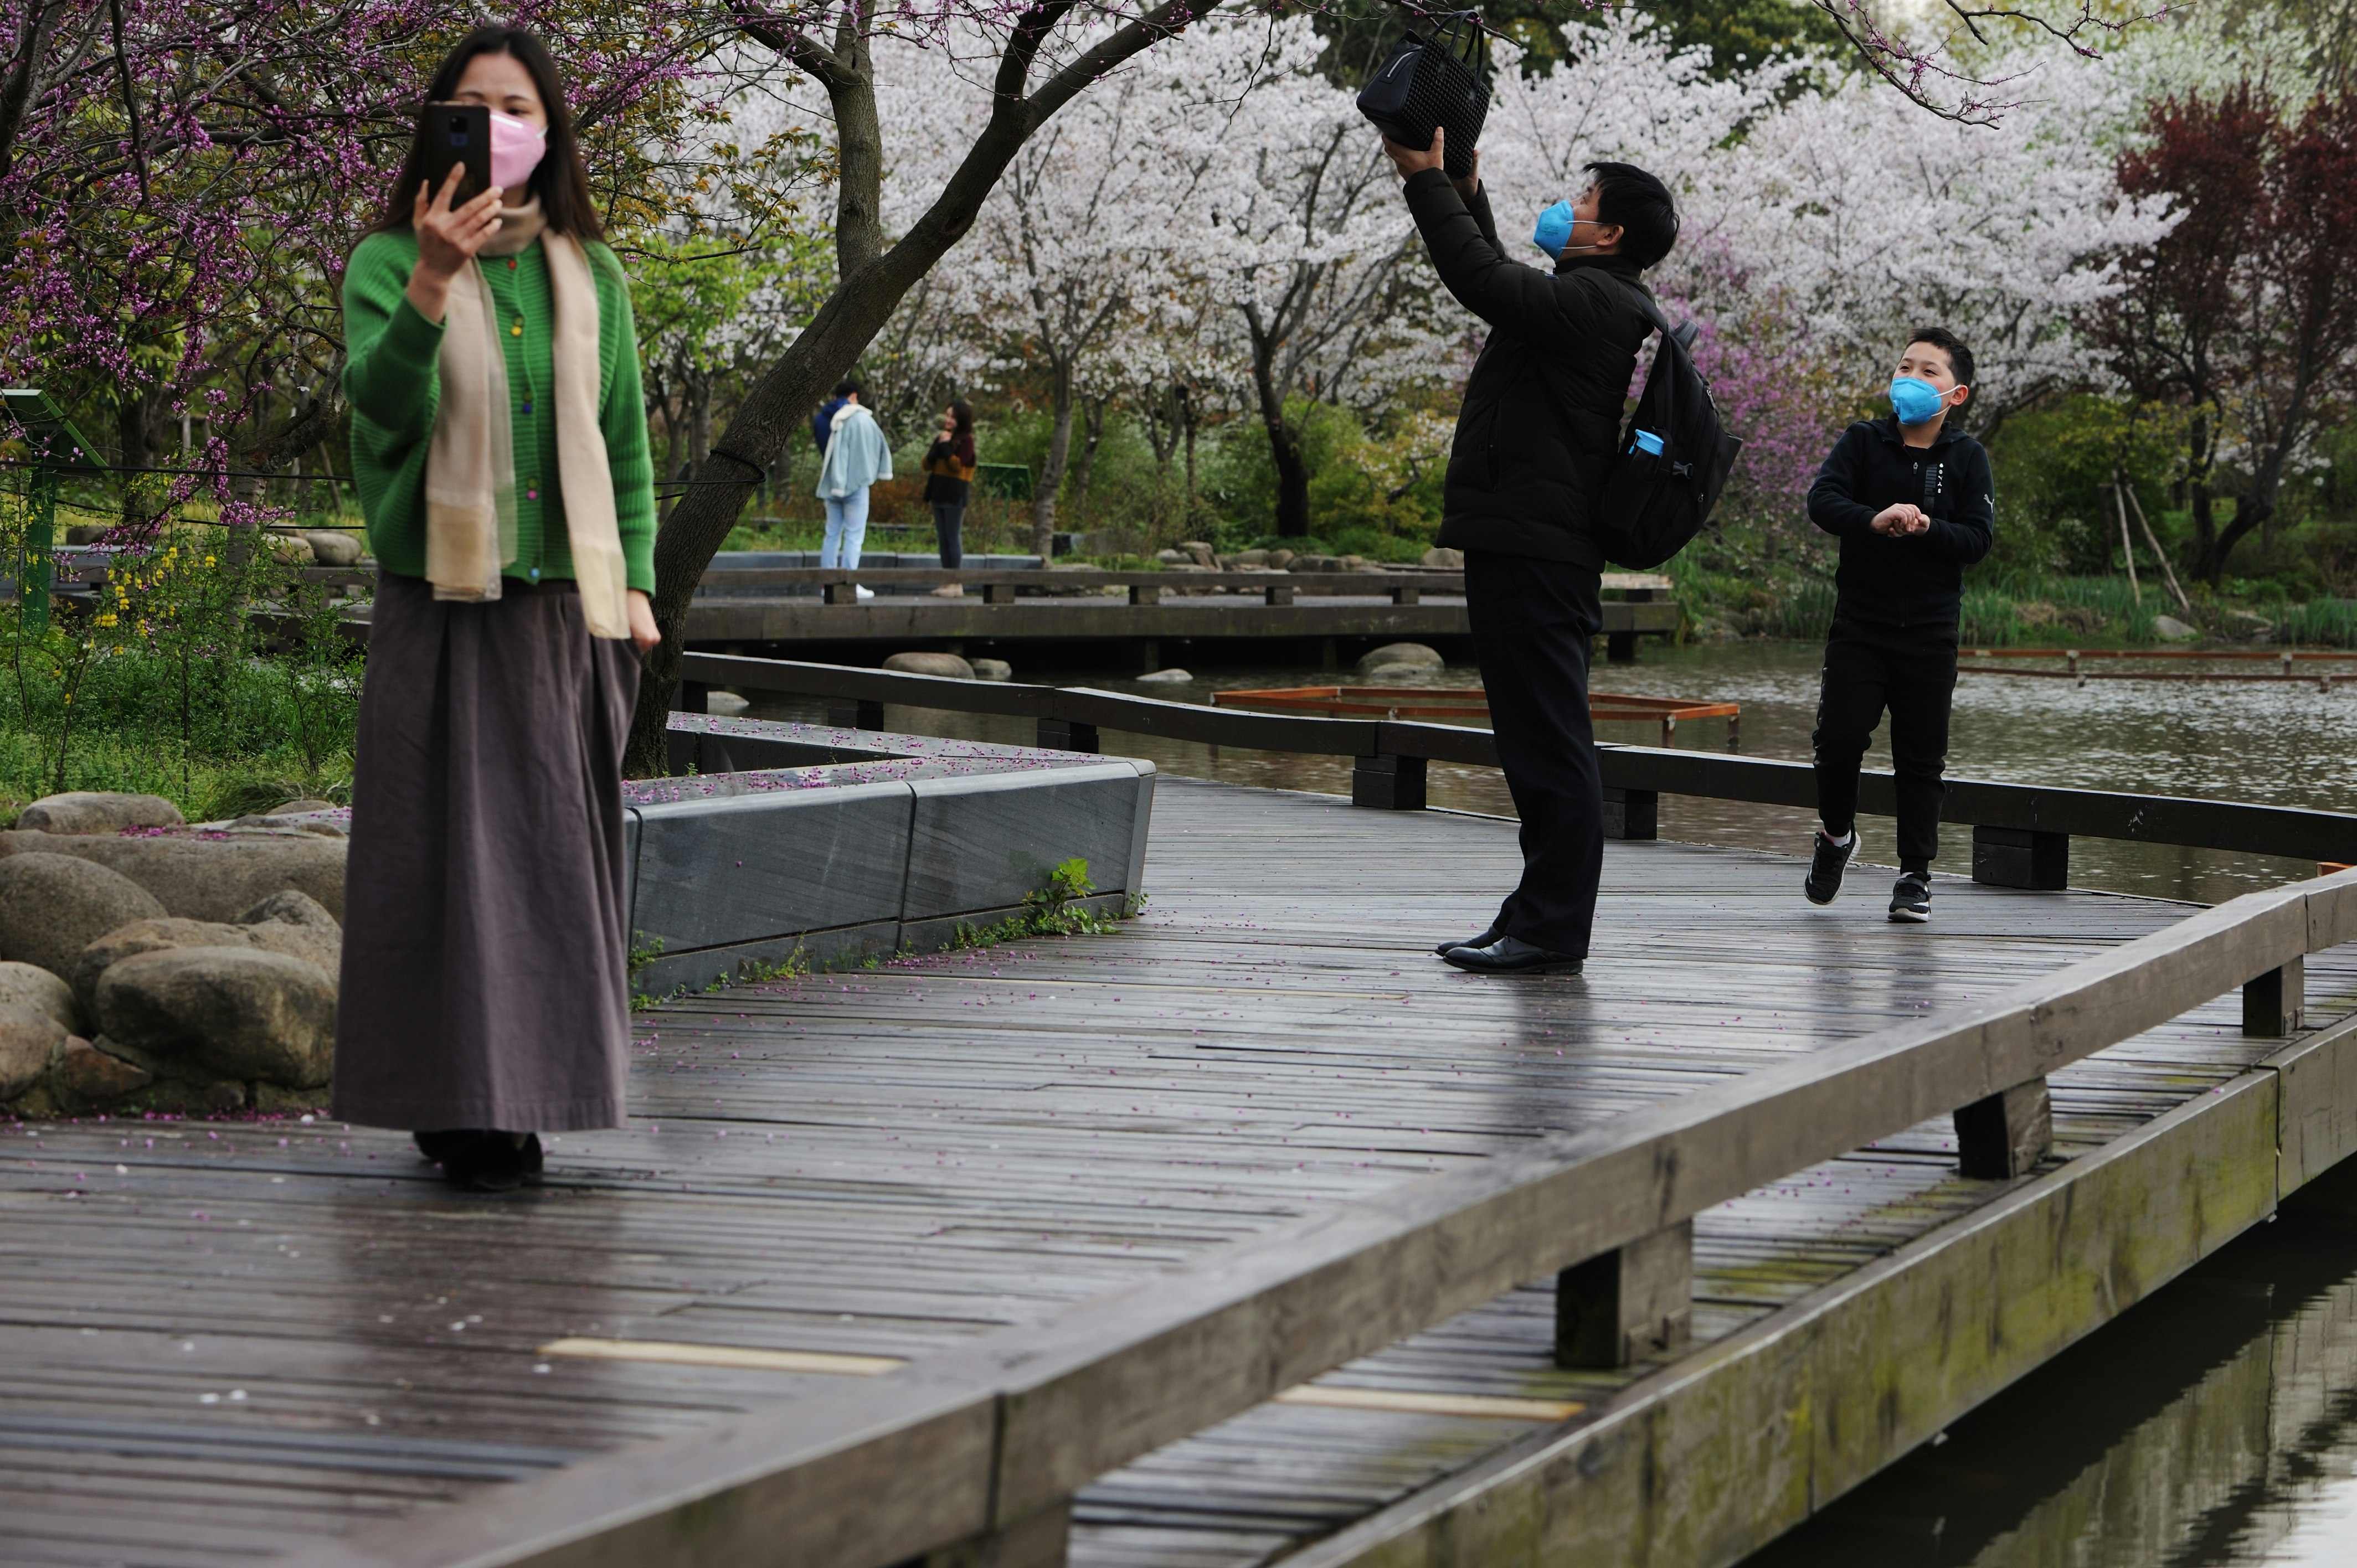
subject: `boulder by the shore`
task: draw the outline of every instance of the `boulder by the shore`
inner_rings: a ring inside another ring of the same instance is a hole
[[[230,833],[180,830],[135,835],[64,835],[18,830],[0,832],[0,868],[27,854],[70,856],[103,866],[147,890],[161,907],[145,913],[228,922],[270,895],[290,888],[304,892],[339,920],[342,913],[347,841],[343,837],[306,832],[293,822],[270,832]]]
[[[149,890],[105,865],[70,854],[16,854],[0,861],[0,960],[28,963],[61,977],[68,975],[83,947],[99,937],[131,922],[162,917],[166,908]]]
[[[174,803],[156,795],[105,791],[72,791],[43,797],[23,809],[16,824],[19,829],[70,835],[116,833],[127,829],[178,826],[186,821]]]
[[[883,669],[889,671],[970,681],[975,678],[974,669],[966,660],[955,654],[935,651],[906,651],[892,654],[883,661]]]
[[[1439,669],[1446,663],[1440,652],[1426,645],[1410,641],[1380,646],[1362,656],[1357,662],[1356,671],[1360,675],[1371,675],[1380,671],[1404,672],[1407,671]]]

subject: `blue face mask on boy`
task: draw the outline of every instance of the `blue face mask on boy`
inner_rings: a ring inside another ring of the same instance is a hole
[[[1937,388],[1919,379],[1900,376],[1893,379],[1889,392],[1891,403],[1900,424],[1911,426],[1925,424],[1939,414],[1944,404],[1944,396]]]
[[[1559,200],[1540,214],[1535,223],[1533,243],[1552,258],[1559,260],[1577,220],[1572,204],[1566,200]]]

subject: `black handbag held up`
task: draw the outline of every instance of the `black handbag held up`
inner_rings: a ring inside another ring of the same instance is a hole
[[[1491,100],[1488,40],[1473,11],[1449,14],[1429,39],[1411,29],[1358,95],[1358,111],[1393,142],[1418,151],[1429,150],[1435,125],[1446,130],[1445,167],[1450,178],[1461,179],[1471,174],[1473,156]]]

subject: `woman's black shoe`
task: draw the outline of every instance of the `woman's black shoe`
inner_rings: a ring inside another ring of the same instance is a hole
[[[470,1141],[442,1159],[446,1178],[462,1190],[480,1192],[508,1192],[540,1180],[544,1165],[543,1151],[536,1134],[489,1131],[473,1133]]]
[[[480,1129],[447,1129],[430,1131],[417,1131],[413,1133],[414,1143],[424,1159],[446,1165],[453,1155],[462,1154],[487,1134]]]
[[[1494,942],[1501,933],[1494,926],[1469,940],[1453,940],[1441,942],[1433,950],[1437,955],[1444,957],[1455,947],[1486,947]]]

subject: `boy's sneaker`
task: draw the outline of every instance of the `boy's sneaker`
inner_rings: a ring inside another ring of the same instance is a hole
[[[1894,886],[1889,909],[1889,918],[1893,922],[1910,923],[1927,923],[1931,918],[1929,878],[1927,874],[1909,873],[1902,875]]]
[[[1804,894],[1811,902],[1821,906],[1830,904],[1838,893],[1846,865],[1858,847],[1858,837],[1853,829],[1846,843],[1837,844],[1821,830],[1815,834],[1812,867],[1804,882]]]

